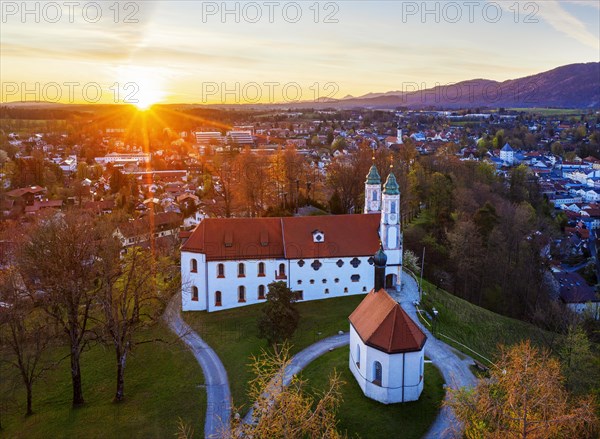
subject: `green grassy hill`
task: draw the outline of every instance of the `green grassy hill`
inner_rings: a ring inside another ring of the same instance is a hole
[[[498,353],[498,345],[512,345],[524,339],[530,339],[533,344],[543,348],[551,348],[559,341],[560,335],[543,330],[529,323],[503,316],[475,305],[438,288],[425,280],[423,280],[424,295],[422,302],[423,307],[432,315],[431,310],[434,306],[439,312],[436,331],[467,346],[478,353],[492,360]],[[445,337],[439,337],[444,341],[471,356],[476,357],[471,351]]]
[[[132,355],[128,358],[125,381],[125,401],[118,404],[112,402],[116,385],[116,368],[113,350],[97,345],[82,354],[82,371],[85,406],[74,410],[71,406],[71,385],[68,359],[49,372],[34,387],[33,403],[34,415],[25,418],[25,394],[13,370],[5,363],[1,365],[0,373],[1,419],[3,428],[0,432],[0,437],[12,438],[67,438],[71,439],[114,438],[163,438],[174,437],[179,416],[196,431],[195,437],[202,437],[206,403],[206,393],[201,386],[204,381],[201,369],[193,356],[184,345],[175,339],[165,325],[161,324],[140,335],[139,339],[163,338],[170,343],[151,343],[139,345]],[[66,349],[55,349],[51,354],[58,357],[67,353]]]

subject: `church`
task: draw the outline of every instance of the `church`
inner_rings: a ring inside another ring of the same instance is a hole
[[[284,281],[300,301],[315,300],[354,294],[366,294],[372,287],[373,255],[381,245],[387,256],[384,281],[386,288],[400,288],[402,268],[402,242],[399,187],[394,174],[390,173],[383,187],[379,173],[374,165],[370,168],[365,184],[365,206],[363,214],[300,217],[264,218],[206,218],[201,221],[181,249],[182,310],[211,312],[259,303],[265,301],[269,282]]]
[[[381,247],[374,256],[374,287],[349,317],[350,327],[350,344],[349,367],[365,396],[385,404],[414,401],[419,399],[424,387],[424,346],[427,340],[426,335],[394,299],[384,289],[387,256]]]

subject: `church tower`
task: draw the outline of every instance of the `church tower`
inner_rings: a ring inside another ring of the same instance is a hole
[[[365,184],[365,194],[364,213],[379,213],[381,206],[381,179],[374,162],[369,171]]]
[[[399,187],[394,174],[390,172],[384,186],[382,198],[380,230],[380,238],[384,249],[388,257],[386,282],[386,286],[394,286],[399,289],[401,280],[402,266],[402,242]]]
[[[397,127],[397,139],[396,143],[399,144],[403,144],[402,134],[402,130],[400,124],[398,124]]]

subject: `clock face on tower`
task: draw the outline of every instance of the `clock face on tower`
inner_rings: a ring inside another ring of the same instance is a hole
[[[370,206],[371,210],[376,210],[378,206],[377,205],[377,201],[371,201]]]
[[[396,214],[389,214],[389,219],[390,223],[395,223],[397,221],[397,217]]]

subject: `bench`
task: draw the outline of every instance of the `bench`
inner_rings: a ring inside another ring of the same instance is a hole
[[[486,372],[490,369],[488,367],[476,360],[474,360],[474,367],[478,369],[478,370],[482,372]]]

